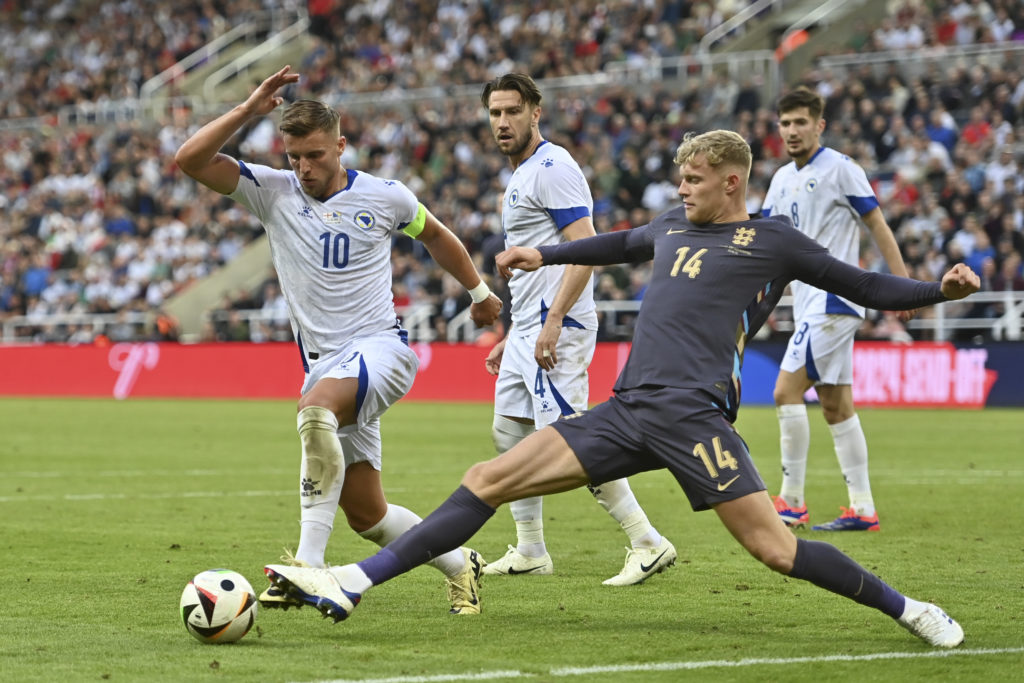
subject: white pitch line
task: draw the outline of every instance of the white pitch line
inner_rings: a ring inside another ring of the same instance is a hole
[[[297,495],[294,490],[285,491],[251,490],[244,491],[194,491],[145,494],[97,493],[44,495],[0,496],[0,503],[67,501],[71,502],[137,499],[150,500],[201,498],[244,497],[263,497]]]
[[[235,497],[265,497],[292,496],[296,495],[296,490],[244,490],[242,491],[182,491],[146,494],[102,493],[69,493],[46,495],[40,495],[0,496],[0,503],[37,502],[51,502],[58,501],[75,502],[92,501],[135,500],[156,500]],[[388,487],[387,493],[401,493],[406,492],[406,488],[396,487]]]
[[[125,470],[83,471],[22,471],[0,472],[0,476],[8,479],[19,478],[35,479],[40,478],[56,478],[111,477],[122,478],[164,476],[218,476],[235,477],[238,472],[230,470],[200,469],[173,470],[165,469],[156,469],[154,470]],[[247,474],[275,474],[294,473],[293,469],[275,468],[246,469]]]
[[[382,678],[356,679],[337,679],[321,680],[313,683],[443,683],[459,681],[481,681],[518,678],[587,676],[596,674],[691,670],[817,663],[870,661],[883,660],[977,656],[1024,653],[1024,647],[1008,648],[935,650],[920,652],[888,652],[859,655],[826,655],[814,657],[774,658],[750,658],[735,660],[714,660],[650,663],[646,664],[555,668],[543,674],[537,674],[515,670],[444,674],[421,676],[401,676]]]

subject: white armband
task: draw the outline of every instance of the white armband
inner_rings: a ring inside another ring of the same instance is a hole
[[[491,292],[488,286],[482,281],[477,286],[469,290],[468,290],[474,304],[480,303],[486,300],[490,296]]]

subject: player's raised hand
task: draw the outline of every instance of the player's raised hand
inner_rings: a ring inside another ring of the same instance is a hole
[[[287,65],[280,70],[263,81],[250,95],[245,104],[246,108],[254,115],[264,115],[269,113],[283,102],[283,98],[276,94],[280,89],[299,80],[300,75],[296,73],[290,73],[290,65]]]
[[[534,271],[544,265],[539,250],[529,247],[512,247],[496,254],[495,261],[500,273],[506,278],[510,278],[512,274],[511,269],[517,269],[527,271]]]
[[[969,267],[962,263],[958,263],[942,277],[941,288],[942,294],[948,299],[952,300],[961,299],[979,290],[981,285],[979,276]]]

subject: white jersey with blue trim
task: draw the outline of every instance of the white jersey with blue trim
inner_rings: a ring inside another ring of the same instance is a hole
[[[512,174],[504,195],[501,217],[506,246],[536,247],[564,242],[561,230],[578,219],[592,215],[593,199],[587,182],[579,166],[566,149],[543,140],[531,156],[523,161]],[[551,266],[532,272],[517,271],[508,283],[512,299],[511,314],[514,326],[521,333],[540,328],[559,289],[565,266]],[[593,296],[593,277],[563,319],[563,326],[595,330],[598,324]]]
[[[293,171],[240,162],[241,173],[236,191],[228,195],[251,210],[267,230],[273,261],[288,306],[294,335],[305,353],[326,354],[340,347],[345,341],[398,327],[392,294],[391,243],[394,234],[416,219],[420,205],[411,191],[401,183],[348,169],[346,188],[321,201],[304,192]]]
[[[863,224],[861,217],[880,205],[863,169],[847,156],[827,147],[821,147],[802,168],[797,168],[795,162],[790,162],[778,170],[773,177],[763,203],[762,216],[783,215],[789,217],[796,228],[827,248],[834,257],[853,265],[859,264],[860,229]],[[794,298],[794,318],[799,319],[806,315],[826,313],[863,316],[865,307],[795,280],[791,285]]]

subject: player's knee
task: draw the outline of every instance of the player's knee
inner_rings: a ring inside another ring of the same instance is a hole
[[[534,423],[519,422],[500,415],[495,415],[492,425],[492,437],[496,448],[499,454],[506,452],[535,431]]]
[[[824,419],[830,425],[836,425],[852,418],[855,414],[853,407],[842,404],[833,405],[823,403],[822,408]]]
[[[341,505],[342,510],[345,515],[348,526],[354,531],[360,534],[372,528],[382,520],[387,512],[387,505],[386,501],[381,504],[375,502],[355,504],[342,500]]]
[[[507,495],[506,486],[497,470],[493,465],[494,460],[475,464],[468,469],[462,480],[462,484],[480,498],[492,506],[496,507],[509,501]]]
[[[805,403],[803,397],[806,389],[781,381],[776,383],[773,392],[773,398],[776,406],[801,404]]]
[[[794,554],[789,549],[778,544],[768,542],[764,542],[752,547],[747,548],[751,555],[768,567],[774,571],[788,575],[793,568]]]

